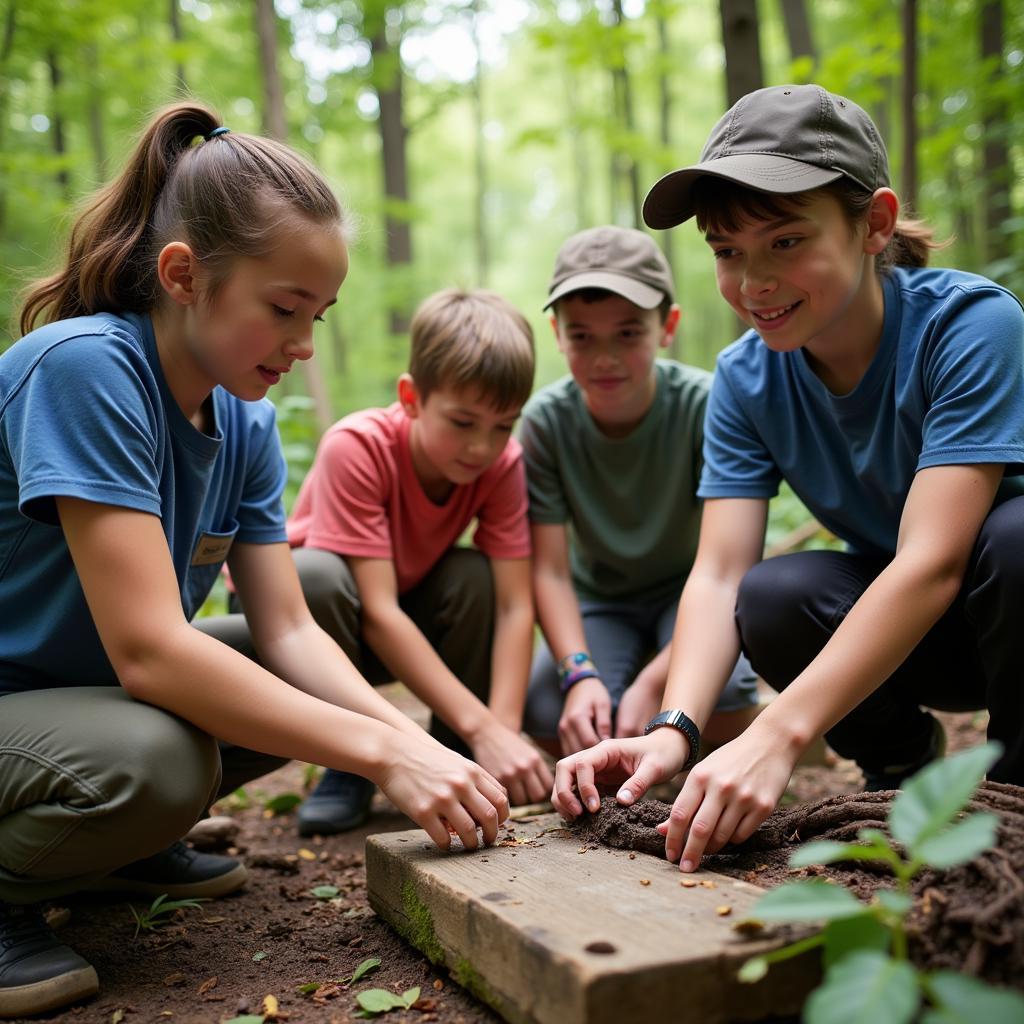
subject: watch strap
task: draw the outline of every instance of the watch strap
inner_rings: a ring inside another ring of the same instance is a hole
[[[649,721],[644,730],[644,736],[661,726],[668,726],[678,729],[687,737],[689,744],[689,756],[679,771],[686,771],[695,764],[699,756],[701,738],[699,729],[692,719],[679,709],[670,709],[661,712]]]

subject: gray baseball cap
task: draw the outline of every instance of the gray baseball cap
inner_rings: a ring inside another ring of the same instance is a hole
[[[741,98],[717,123],[703,149],[699,164],[672,171],[653,185],[643,204],[643,218],[649,227],[663,229],[678,225],[693,216],[692,186],[704,174],[724,178],[760,191],[785,195],[817,188],[845,176],[871,192],[890,183],[886,149],[869,115],[855,103],[815,85],[784,85],[754,91]]]
[[[644,310],[656,308],[667,298],[674,301],[674,284],[670,268],[661,250],[651,237],[642,231],[615,226],[602,226],[585,230],[568,238],[558,252],[545,309],[569,293],[588,288],[602,289],[620,295]]]

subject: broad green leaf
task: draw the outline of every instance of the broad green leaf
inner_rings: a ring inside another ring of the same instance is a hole
[[[920,998],[917,978],[913,968],[905,962],[893,960],[881,952],[865,951],[848,955],[827,971],[823,984],[811,994],[804,1007],[804,1024],[909,1024],[917,1010]]]
[[[964,750],[929,765],[906,782],[902,791],[892,803],[889,816],[889,823],[893,836],[915,854],[916,846],[937,833],[954,819],[955,815],[964,807],[990,767],[998,759],[1002,748],[998,743],[990,742],[980,746]]]
[[[338,896],[340,891],[337,887],[329,885],[321,885],[310,890],[310,894],[321,900],[329,900]]]
[[[880,890],[876,895],[879,904],[890,912],[900,916],[907,914],[912,907],[913,901],[909,895],[893,890]]]
[[[403,998],[389,991],[381,989],[370,989],[357,994],[356,999],[360,1006],[365,1010],[371,1013],[382,1013],[397,1008],[406,1008],[406,1004]]]
[[[244,1015],[242,1016],[238,1016],[225,1022],[225,1024],[264,1024],[265,1017],[261,1015]]]
[[[824,840],[805,844],[794,852],[789,859],[789,866],[795,868],[819,864],[823,865],[845,860],[880,860],[878,848]]]
[[[265,951],[259,951],[254,953],[252,957],[252,962],[257,963],[267,958],[269,954]]]
[[[382,961],[378,958],[368,958],[359,964],[353,973],[351,981],[353,983],[358,981],[367,974],[380,966]]]
[[[298,794],[289,792],[281,794],[265,801],[264,808],[270,811],[274,814],[283,814],[295,808],[298,804],[302,803],[302,797]]]
[[[823,962],[826,969],[831,967],[845,957],[859,951],[877,951],[883,953],[889,953],[892,932],[873,916],[866,914],[860,916],[830,921],[824,929],[824,947]]]
[[[765,920],[804,921],[827,920],[852,917],[868,913],[868,909],[843,888],[820,880],[789,883],[770,891],[760,898],[751,911],[752,915]]]
[[[402,998],[407,1009],[410,1007],[419,999],[421,993],[421,989],[419,986],[409,989],[402,993]]]
[[[738,981],[745,983],[753,983],[758,981],[766,976],[768,969],[768,961],[763,957],[755,957],[746,961],[742,966],[737,974]]]
[[[312,993],[317,991],[320,987],[320,983],[315,982],[311,982],[297,986],[296,990],[299,994],[306,995],[312,994]]]
[[[927,979],[930,992],[941,1005],[930,1011],[924,1019],[932,1024],[1011,1024],[1020,1024],[1024,1019],[1024,996],[1011,990],[992,987],[975,978],[945,971],[935,973]]]
[[[930,866],[937,868],[948,868],[971,861],[981,852],[994,846],[999,820],[997,815],[985,812],[970,815],[946,830],[925,840],[915,848],[915,855]]]

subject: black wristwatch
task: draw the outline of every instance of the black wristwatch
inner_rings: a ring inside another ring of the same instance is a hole
[[[670,726],[682,731],[689,741],[690,752],[686,761],[679,770],[686,771],[695,764],[699,756],[700,740],[700,731],[694,722],[682,710],[672,709],[661,712],[649,721],[644,730],[644,736],[660,726]]]

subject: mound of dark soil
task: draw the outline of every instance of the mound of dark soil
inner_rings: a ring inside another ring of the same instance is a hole
[[[911,957],[920,968],[961,970],[996,984],[1024,987],[1024,788],[985,782],[968,808],[995,812],[1000,818],[997,845],[966,865],[944,871],[925,869],[913,881],[914,904],[909,929]],[[809,839],[855,842],[859,828],[875,828],[887,832],[886,821],[893,792],[837,795],[771,815],[748,841],[705,858],[702,866],[766,887],[809,875],[822,876],[840,883],[867,902],[880,889],[892,886],[892,875],[884,865],[856,862],[792,870],[788,866],[789,854]],[[668,817],[669,804],[646,800],[630,807],[620,807],[612,797],[604,797],[599,814],[582,816],[572,826],[584,839],[664,857],[664,840],[653,827]]]

